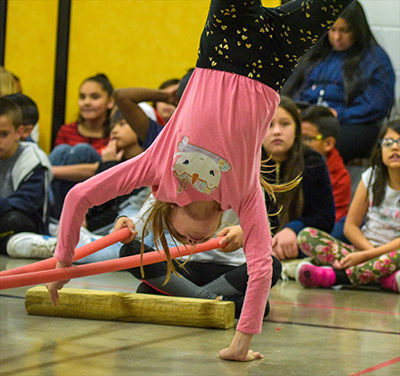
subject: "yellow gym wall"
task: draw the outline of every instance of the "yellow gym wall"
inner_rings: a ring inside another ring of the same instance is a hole
[[[77,102],[79,86],[84,79],[101,72],[106,74],[115,87],[138,86],[157,87],[164,80],[175,77],[180,78],[195,64],[199,39],[207,14],[210,0],[71,0],[71,20],[67,85],[66,122],[74,122],[78,114]],[[5,67],[21,78],[24,93],[32,98],[38,104],[40,115],[40,145],[46,152],[50,152],[51,146],[52,109],[58,8],[58,0],[8,0]],[[264,6],[274,7],[280,4],[280,0],[263,0]]]
[[[40,146],[49,153],[51,140],[52,104],[54,83],[55,53],[57,29],[58,0],[8,0],[5,61],[5,68],[17,75],[21,80],[23,92],[34,100],[39,107],[40,141]]]

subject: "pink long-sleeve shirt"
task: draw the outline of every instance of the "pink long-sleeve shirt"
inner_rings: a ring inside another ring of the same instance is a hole
[[[243,308],[237,329],[246,333],[260,333],[272,276],[271,235],[262,190],[259,179],[262,143],[279,101],[278,93],[264,84],[241,75],[197,67],[173,116],[149,149],[137,157],[120,164],[75,186],[67,195],[60,221],[59,236],[55,256],[59,261],[72,262],[75,248],[79,238],[79,229],[89,208],[103,203],[119,195],[124,195],[141,186],[150,186],[153,194],[157,200],[173,203],[183,206],[195,201],[217,201],[224,210],[233,209],[239,217],[243,233],[243,246],[246,256],[249,279]]]

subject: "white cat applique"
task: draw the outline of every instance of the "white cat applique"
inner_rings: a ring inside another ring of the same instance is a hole
[[[178,145],[179,152],[174,155],[179,156],[172,169],[175,175],[180,181],[179,193],[186,189],[190,183],[194,188],[203,193],[209,194],[218,187],[221,177],[221,173],[224,172],[229,171],[231,168],[230,164],[225,160],[217,155],[205,149],[188,143],[189,137],[184,137]]]

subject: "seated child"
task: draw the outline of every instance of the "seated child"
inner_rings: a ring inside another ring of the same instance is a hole
[[[39,118],[39,114],[37,106],[35,102],[29,97],[25,95],[20,93],[4,96],[11,100],[19,106],[21,110],[22,114],[22,123],[23,127],[20,141],[29,141],[33,142],[32,133],[34,129],[37,125]]]
[[[297,280],[306,287],[323,287],[328,288],[335,285],[351,284],[355,286],[376,283],[385,288],[400,293],[400,225],[399,214],[400,192],[400,120],[391,122],[382,129],[371,159],[371,167],[364,172],[353,199],[346,220],[344,230],[345,236],[350,240],[348,245],[319,230],[308,228],[300,232],[298,236],[298,243],[303,252],[312,257],[314,264],[308,263],[299,264],[297,271]]]
[[[343,238],[343,231],[344,221],[347,214],[351,199],[351,178],[349,173],[344,164],[343,160],[335,146],[340,127],[337,119],[328,108],[322,106],[312,105],[302,111],[300,115],[302,130],[302,139],[307,145],[320,153],[325,158],[331,182],[335,205],[336,214],[335,221],[335,226],[331,234],[336,238]]]
[[[297,107],[289,97],[281,96],[280,104],[272,119],[269,130],[263,143],[263,160],[265,160],[265,176],[268,181],[276,183],[287,183],[301,175],[301,182],[294,188],[289,191],[276,194],[276,200],[272,200],[269,196],[265,195],[266,204],[273,235],[272,248],[273,255],[281,261],[288,260],[294,260],[304,258],[304,254],[298,249],[297,236],[300,230],[306,227],[315,227],[327,232],[332,231],[335,221],[335,208],[330,179],[326,164],[322,156],[317,152],[302,142],[301,124]],[[285,262],[284,269],[287,276],[294,277],[294,273],[288,272]]]
[[[79,111],[79,115],[76,122],[62,125],[58,131],[54,143],[54,147],[49,156],[53,169],[54,179],[52,183],[52,197],[50,211],[51,221],[56,223],[59,219],[65,197],[68,192],[76,183],[93,176],[93,171],[90,167],[95,163],[100,162],[102,149],[105,148],[109,141],[109,129],[111,112],[114,106],[114,102],[112,98],[113,86],[105,74],[100,73],[85,79],[79,89],[79,97],[78,101]],[[69,171],[65,175],[63,170],[58,168],[59,165],[60,167],[78,164],[87,164],[89,167],[73,173]]]
[[[149,193],[149,189],[143,188],[134,190],[130,193],[116,198],[107,202],[100,206],[93,207],[88,213],[86,217],[86,225],[88,229],[81,227],[80,241],[78,247],[100,238],[98,235],[105,235],[112,231],[114,222],[117,217],[123,215],[131,217],[135,215],[140,209]],[[97,169],[96,173],[99,173],[124,161],[139,155],[144,149],[139,146],[138,139],[135,133],[125,121],[118,110],[113,116],[111,120],[110,142],[102,153],[102,161],[96,165]],[[57,238],[37,234],[32,230],[28,229],[15,235],[10,238],[7,244],[7,254],[12,257],[19,258],[47,258],[52,256],[57,242]],[[111,248],[105,249],[81,260],[80,263],[86,263],[105,260],[119,257],[119,249],[122,244],[118,244]],[[87,230],[97,231],[96,235]]]
[[[0,252],[5,253],[8,240],[14,234],[25,231],[36,232],[42,234],[48,234],[48,211],[49,187],[52,175],[50,163],[46,155],[34,142],[19,142],[24,130],[21,110],[13,101],[3,97],[0,101],[0,179],[1,183],[0,188]]]

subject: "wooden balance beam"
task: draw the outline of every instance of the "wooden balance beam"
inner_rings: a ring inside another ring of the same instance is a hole
[[[233,302],[191,298],[183,298],[157,295],[102,291],[80,289],[64,288],[59,291],[59,298],[56,308],[52,305],[49,294],[45,286],[37,286],[27,290],[25,304],[27,314],[34,315],[104,320],[171,325],[224,329],[228,329],[234,327],[234,317],[235,307]]]

